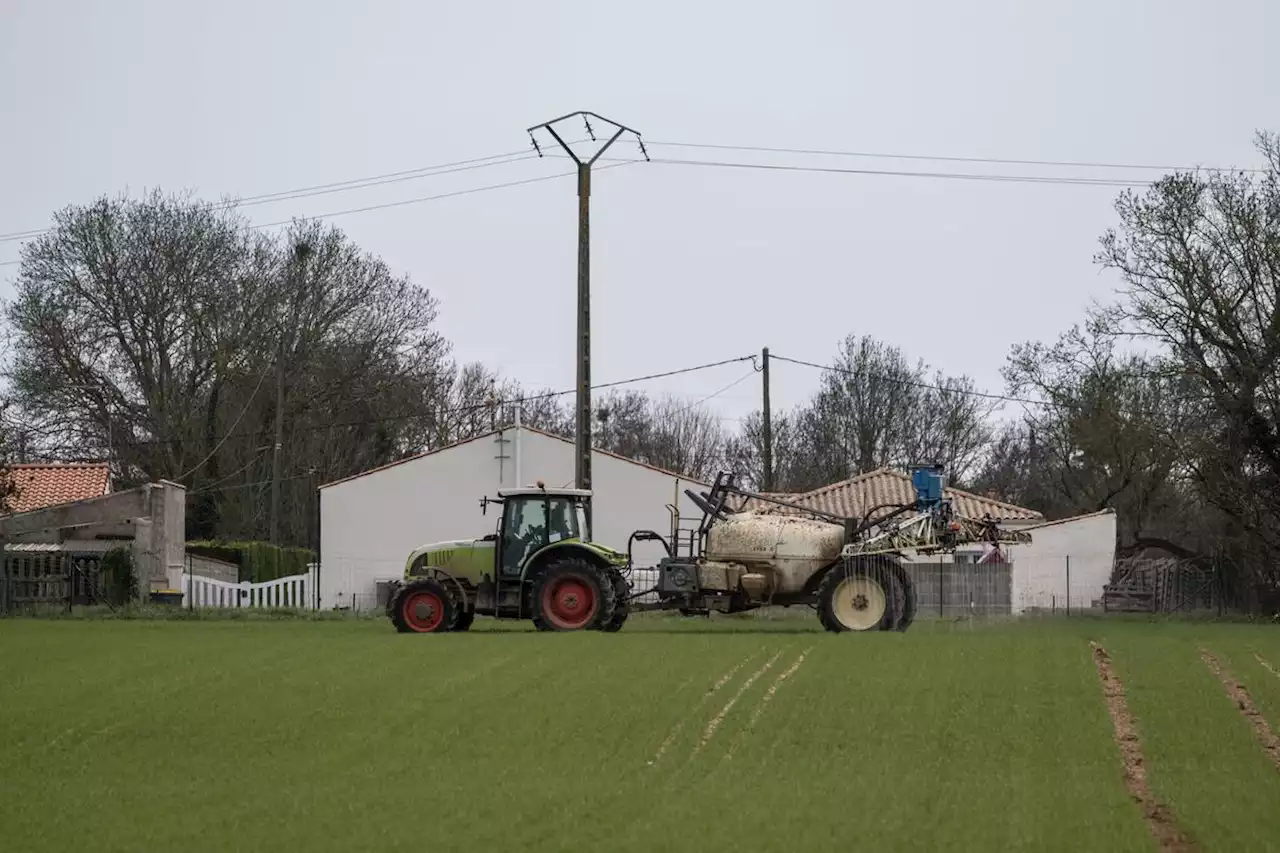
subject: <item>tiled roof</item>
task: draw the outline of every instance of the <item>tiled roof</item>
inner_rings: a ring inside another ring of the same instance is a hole
[[[107,494],[109,489],[109,467],[107,463],[40,463],[36,464],[15,464],[8,466],[8,476],[13,478],[16,493],[9,499],[9,513],[20,513]]]
[[[799,495],[771,495],[809,508],[847,517],[862,517],[869,509],[882,504],[907,504],[915,499],[915,491],[908,474],[889,468],[882,468]],[[1043,520],[1043,513],[954,488],[948,487],[945,491],[946,496],[952,500],[955,511],[960,515],[979,518],[988,513],[996,520]],[[777,505],[752,500],[744,503],[744,509],[790,513],[795,511]]]

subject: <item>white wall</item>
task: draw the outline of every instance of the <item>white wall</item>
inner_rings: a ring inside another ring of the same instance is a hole
[[[482,516],[479,501],[482,496],[496,497],[498,488],[532,484],[540,478],[550,487],[574,485],[574,444],[525,429],[513,428],[321,488],[321,608],[353,605],[367,610],[374,606],[376,581],[401,578],[407,555],[421,545],[443,540],[473,538],[494,532],[502,511],[494,505]],[[594,539],[623,550],[632,530],[647,528],[667,534],[671,521],[665,506],[678,498],[682,514],[691,517],[702,515],[682,491],[688,487],[698,491],[707,487],[597,451],[593,457]],[[663,551],[656,543],[644,543],[636,547],[637,565],[655,564]],[[521,470],[518,483],[514,472],[517,453]]]
[[[1034,608],[1065,610],[1069,601],[1072,610],[1088,608],[1103,595],[1103,587],[1110,579],[1115,557],[1116,515],[1110,510],[1025,529],[1032,537],[1032,543],[1006,546],[1014,567],[1012,582],[1013,613],[1019,613]]]

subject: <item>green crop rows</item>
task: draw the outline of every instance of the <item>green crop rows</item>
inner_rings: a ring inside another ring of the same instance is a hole
[[[486,619],[465,635],[400,636],[384,621],[0,621],[0,838],[14,851],[478,851],[1157,850],[1140,810],[1129,796],[1088,641],[1109,650],[1141,734],[1149,785],[1203,850],[1273,850],[1280,836],[1280,773],[1196,650],[1204,646],[1245,685],[1274,729],[1280,729],[1280,680],[1257,657],[1280,669],[1280,630],[1259,626],[1081,620],[978,626],[923,625],[905,634],[831,636],[793,620],[732,622],[730,631],[704,621],[635,620],[617,635],[492,630]]]

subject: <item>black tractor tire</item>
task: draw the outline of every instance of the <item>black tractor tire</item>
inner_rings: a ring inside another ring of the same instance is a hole
[[[892,630],[904,633],[914,621],[917,611],[917,595],[912,578],[900,561],[896,560],[886,560],[890,572],[899,586],[902,605],[900,613]]]
[[[830,569],[819,584],[817,591],[819,620],[826,630],[838,633],[852,631],[862,632],[889,630],[896,621],[901,599],[900,587],[895,578],[878,563],[856,560],[838,564]],[[857,593],[852,609],[841,607],[836,597],[841,593],[846,581],[855,586]],[[849,620],[856,620],[863,610],[865,615],[860,624],[849,624]]]
[[[459,612],[451,629],[454,633],[468,630],[474,622],[475,614],[474,610],[464,610]]]
[[[399,633],[442,633],[452,630],[457,618],[458,611],[453,599],[443,585],[434,579],[424,578],[405,584],[398,589],[390,608],[391,620]]]
[[[599,630],[606,632],[616,632],[620,630],[630,614],[630,602],[627,598],[630,594],[630,588],[625,578],[617,568],[610,567],[605,573],[613,582],[615,604],[612,614],[608,619],[602,619],[598,625]]]
[[[611,618],[616,607],[615,588],[606,571],[593,562],[578,556],[567,555],[555,558],[538,574],[532,589],[532,618],[538,630],[571,631],[593,628],[603,618]]]

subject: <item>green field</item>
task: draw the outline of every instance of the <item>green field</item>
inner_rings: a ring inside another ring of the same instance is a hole
[[[1256,653],[1280,669],[1280,630],[1264,626],[1092,620],[919,626],[906,634],[828,636],[806,621],[636,619],[617,635],[495,631],[486,619],[465,635],[401,636],[384,621],[119,621],[10,619],[0,621],[0,843],[13,851],[426,851],[1157,850],[1139,808],[1129,797],[1088,640],[1107,646],[1140,729],[1150,785],[1204,850],[1275,850],[1280,844],[1280,773],[1197,653],[1205,645],[1245,684],[1274,728],[1280,728],[1280,678],[1263,667]]]

